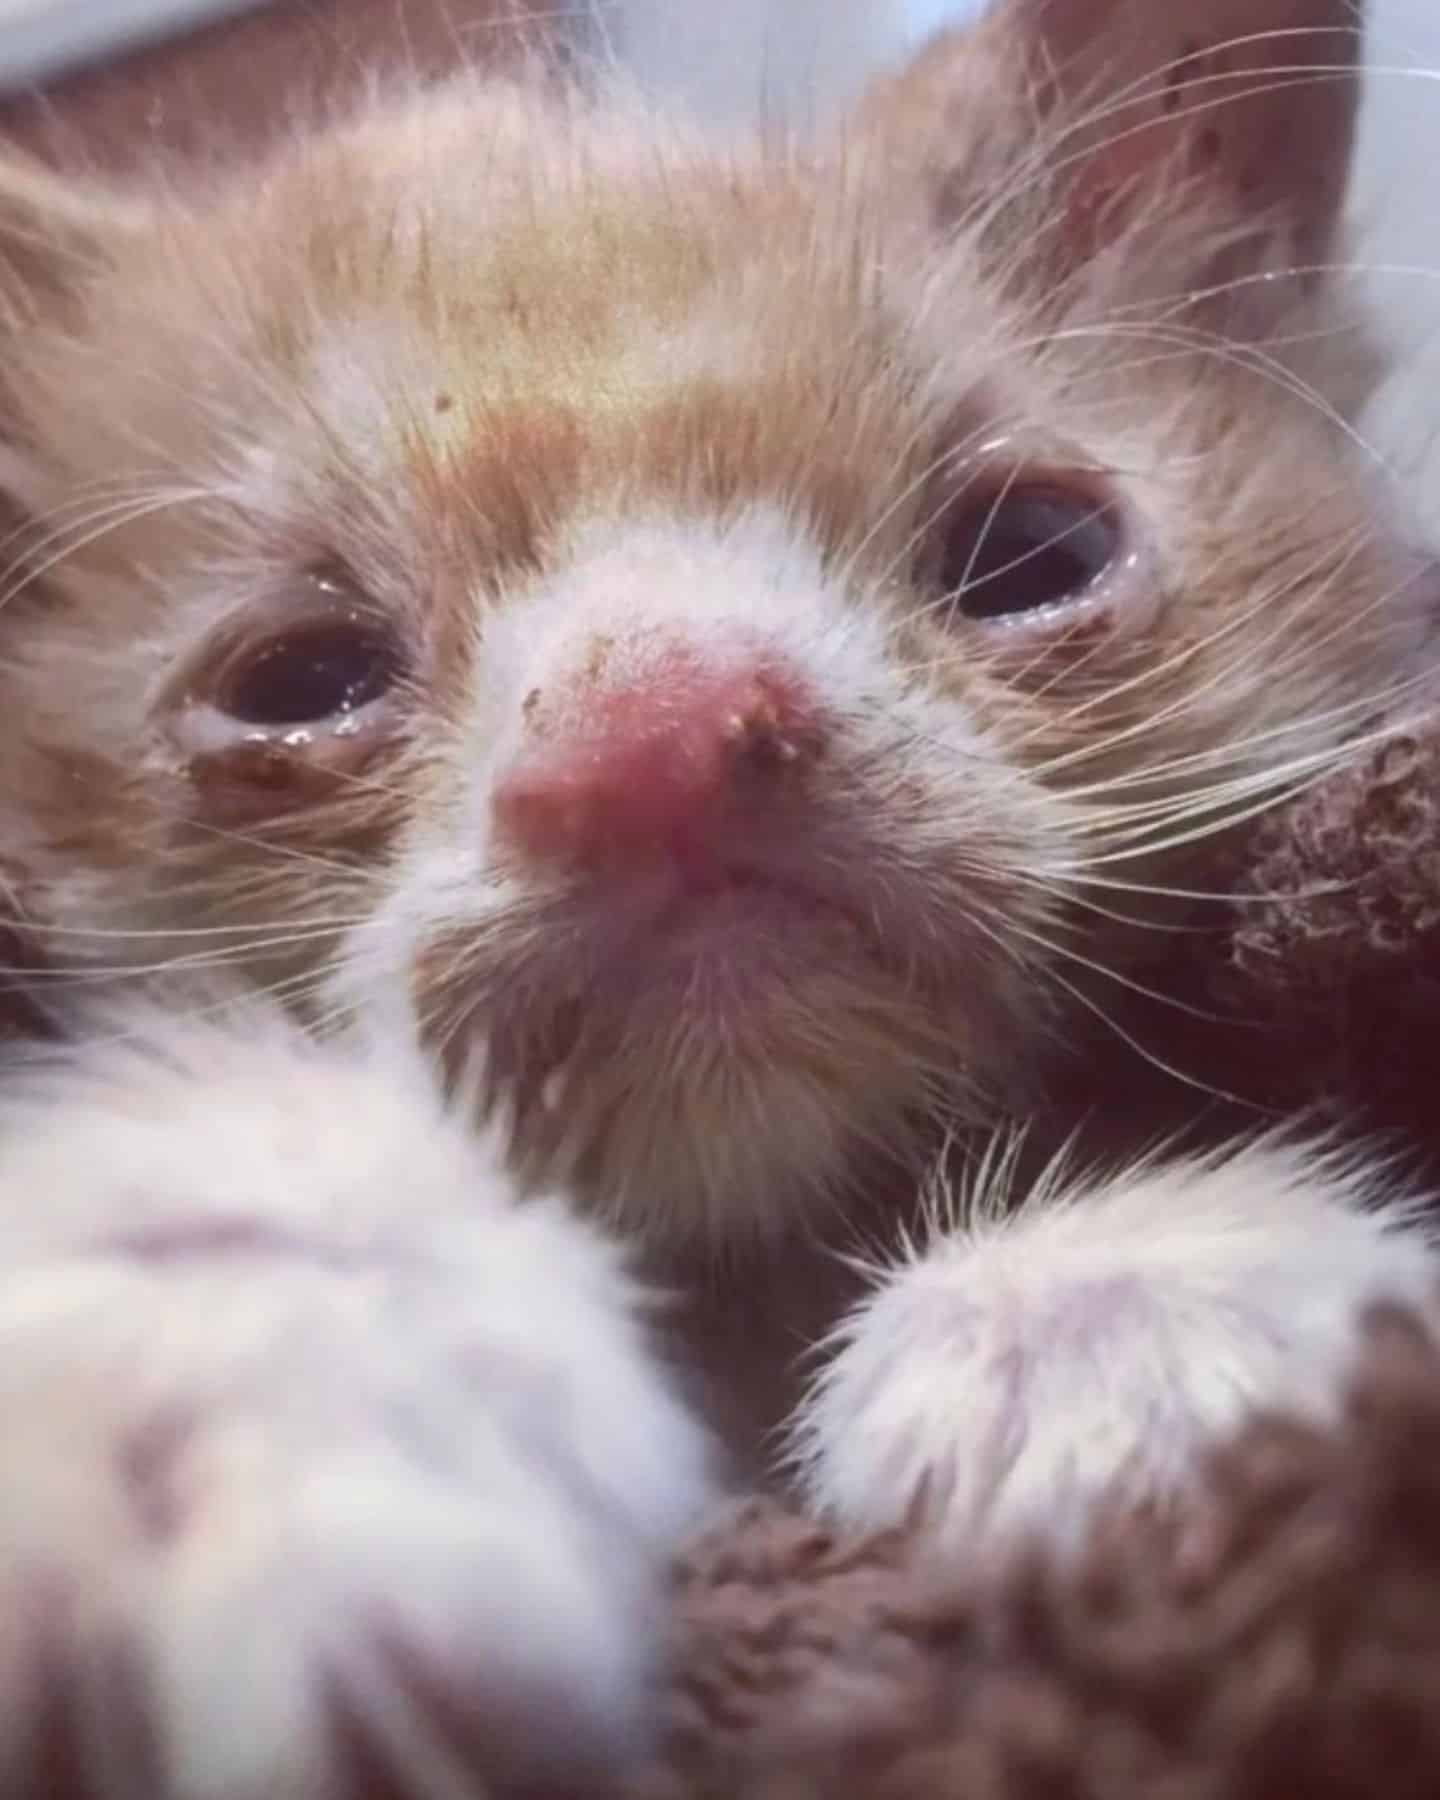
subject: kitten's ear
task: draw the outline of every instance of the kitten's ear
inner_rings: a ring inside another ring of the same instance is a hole
[[[61,177],[40,164],[11,153],[0,154],[0,330],[12,331],[32,319],[51,317],[144,231],[145,208],[117,195]]]
[[[1359,89],[1362,6],[1355,0],[1036,0],[1009,0],[1009,9],[1062,88],[1081,97],[1093,95],[1102,113],[1079,128],[1073,148],[1094,191],[1121,194],[1159,164],[1177,165],[1187,173],[1212,176],[1245,212],[1284,229],[1299,253],[1322,256],[1333,231],[1349,173]]]
[[[1233,220],[1238,231],[1281,233],[1297,262],[1325,258],[1348,177],[1358,99],[1363,0],[996,0],[978,27],[939,38],[870,103],[891,114],[891,127],[919,126],[941,150],[935,134],[985,131],[995,119],[1012,167],[1035,157],[1061,221],[1070,220],[1072,250],[1106,238],[1148,205],[1160,207],[1179,181],[1192,182]]]

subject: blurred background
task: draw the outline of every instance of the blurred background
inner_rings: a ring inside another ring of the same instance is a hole
[[[943,23],[973,15],[982,0],[269,0],[0,0],[0,131],[46,154],[117,169],[144,157],[156,142],[171,153],[205,155],[218,144],[258,142],[283,123],[288,105],[313,91],[329,91],[365,63],[399,56],[422,67],[443,67],[460,50],[500,55],[525,17],[612,49],[648,82],[718,119],[741,117],[761,106],[804,119],[838,104],[874,69]],[[1354,200],[1366,279],[1404,349],[1403,370],[1388,385],[1369,424],[1372,437],[1417,487],[1440,529],[1440,0],[1370,0],[1366,87]]]

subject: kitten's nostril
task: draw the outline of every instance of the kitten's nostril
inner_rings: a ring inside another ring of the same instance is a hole
[[[823,734],[815,707],[797,680],[768,667],[716,672],[677,658],[630,685],[589,697],[573,728],[531,740],[497,784],[492,803],[495,829],[507,852],[528,863],[590,868],[671,861],[696,871],[734,858],[758,812],[780,803],[780,795],[823,751]]]
[[[802,729],[785,718],[768,695],[761,695],[747,712],[735,712],[727,722],[726,737],[738,767],[759,771],[780,770],[800,760],[802,753]]]

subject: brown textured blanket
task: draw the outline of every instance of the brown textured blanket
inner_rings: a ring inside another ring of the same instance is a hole
[[[1246,1021],[1256,1048],[1242,1071],[1255,1093],[1283,1105],[1325,1095],[1401,1132],[1432,1155],[1440,1146],[1429,1035],[1440,1015],[1440,728],[1403,730],[1358,764],[1264,821],[1239,879],[1229,928],[1202,972],[1210,994],[1229,1016]]]
[[[667,1760],[636,1791],[636,1800],[1106,1800],[1357,1800],[1383,1789],[1387,1797],[1440,1795],[1440,1348],[1418,1325],[1397,1315],[1378,1318],[1344,1426],[1329,1435],[1280,1419],[1260,1420],[1220,1453],[1178,1522],[1101,1516],[1080,1566],[1063,1574],[1036,1558],[1004,1570],[974,1569],[948,1585],[926,1576],[903,1539],[844,1547],[811,1524],[756,1502],[692,1549],[677,1586],[677,1662]]]
[[[936,1574],[902,1536],[855,1546],[766,1501],[741,1506],[693,1547],[678,1573],[669,1745],[634,1800],[1170,1800],[1333,1800],[1374,1794],[1382,1770],[1386,1796],[1440,1796],[1440,1347],[1414,1319],[1377,1317],[1344,1425],[1327,1434],[1281,1418],[1259,1419],[1217,1455],[1177,1520],[1099,1516],[1081,1564],[1063,1571],[1038,1558]],[[1317,1101],[1402,1135],[1402,1141],[1440,1163],[1440,1117],[1426,1027],[1440,1015],[1440,732],[1402,731],[1369,758],[1269,817],[1257,831],[1220,928],[1175,976],[1235,1023],[1210,1044],[1231,1086],[1265,1107]]]

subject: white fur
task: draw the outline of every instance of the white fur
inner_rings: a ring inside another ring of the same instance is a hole
[[[122,1716],[107,1709],[107,1655],[129,1658],[176,1790],[201,1800],[326,1791],[328,1695],[339,1695],[423,1791],[446,1792],[475,1745],[446,1745],[451,1716],[473,1720],[485,1771],[575,1779],[584,1767],[613,1766],[642,1741],[665,1558],[706,1495],[704,1448],[647,1350],[616,1254],[556,1202],[517,1200],[488,1141],[447,1111],[409,1050],[312,1041],[268,1009],[247,1003],[200,1017],[131,1009],[85,1047],[14,1068],[0,1084],[0,1686],[0,1777],[24,1791],[20,1747],[48,1656],[80,1685],[78,1742],[99,1758],[118,1743]],[[1089,1190],[1053,1174],[1008,1217],[1006,1158],[991,1159],[957,1220],[936,1214],[933,1240],[887,1276],[848,1325],[799,1429],[814,1498],[851,1527],[886,1526],[920,1509],[941,1551],[998,1544],[1024,1530],[1069,1543],[1104,1488],[1141,1501],[1171,1493],[1200,1451],[1256,1405],[1285,1404],[1325,1417],[1335,1405],[1365,1303],[1383,1297],[1428,1303],[1436,1264],[1413,1207],[1386,1205],[1374,1170],[1270,1140],[1206,1161],[1147,1164]]]
[[[447,1115],[413,1064],[354,1047],[312,1045],[270,1013],[251,1007],[209,1020],[138,1014],[120,1035],[12,1079],[0,1105],[0,1644],[0,1748],[15,1757],[46,1628],[68,1620],[60,1657],[90,1695],[79,1736],[100,1757],[117,1724],[105,1713],[98,1675],[107,1646],[132,1659],[176,1790],[195,1800],[316,1792],[326,1760],[326,1683],[362,1714],[413,1774],[444,1754],[422,1699],[429,1692],[472,1718],[497,1765],[566,1771],[620,1755],[643,1724],[664,1560],[705,1493],[703,1444],[646,1352],[633,1293],[613,1251],[553,1202],[517,1202],[484,1145]]]
[[[919,1510],[942,1547],[973,1556],[977,1543],[1036,1533],[1063,1544],[1077,1533],[1102,1491],[1144,1504],[1171,1496],[1205,1450],[1257,1407],[1286,1407],[1323,1419],[1336,1409],[1366,1306],[1383,1298],[1430,1305],[1438,1267],[1415,1205],[1394,1202],[1376,1168],[1271,1138],[1209,1159],[1144,1164],[1097,1187],[1066,1183],[1057,1169],[1019,1211],[1003,1216],[1006,1159],[991,1159],[969,1198],[967,1222],[941,1232],[887,1273],[845,1326],[799,1425],[796,1443],[815,1500],[854,1527],[887,1527]]]

